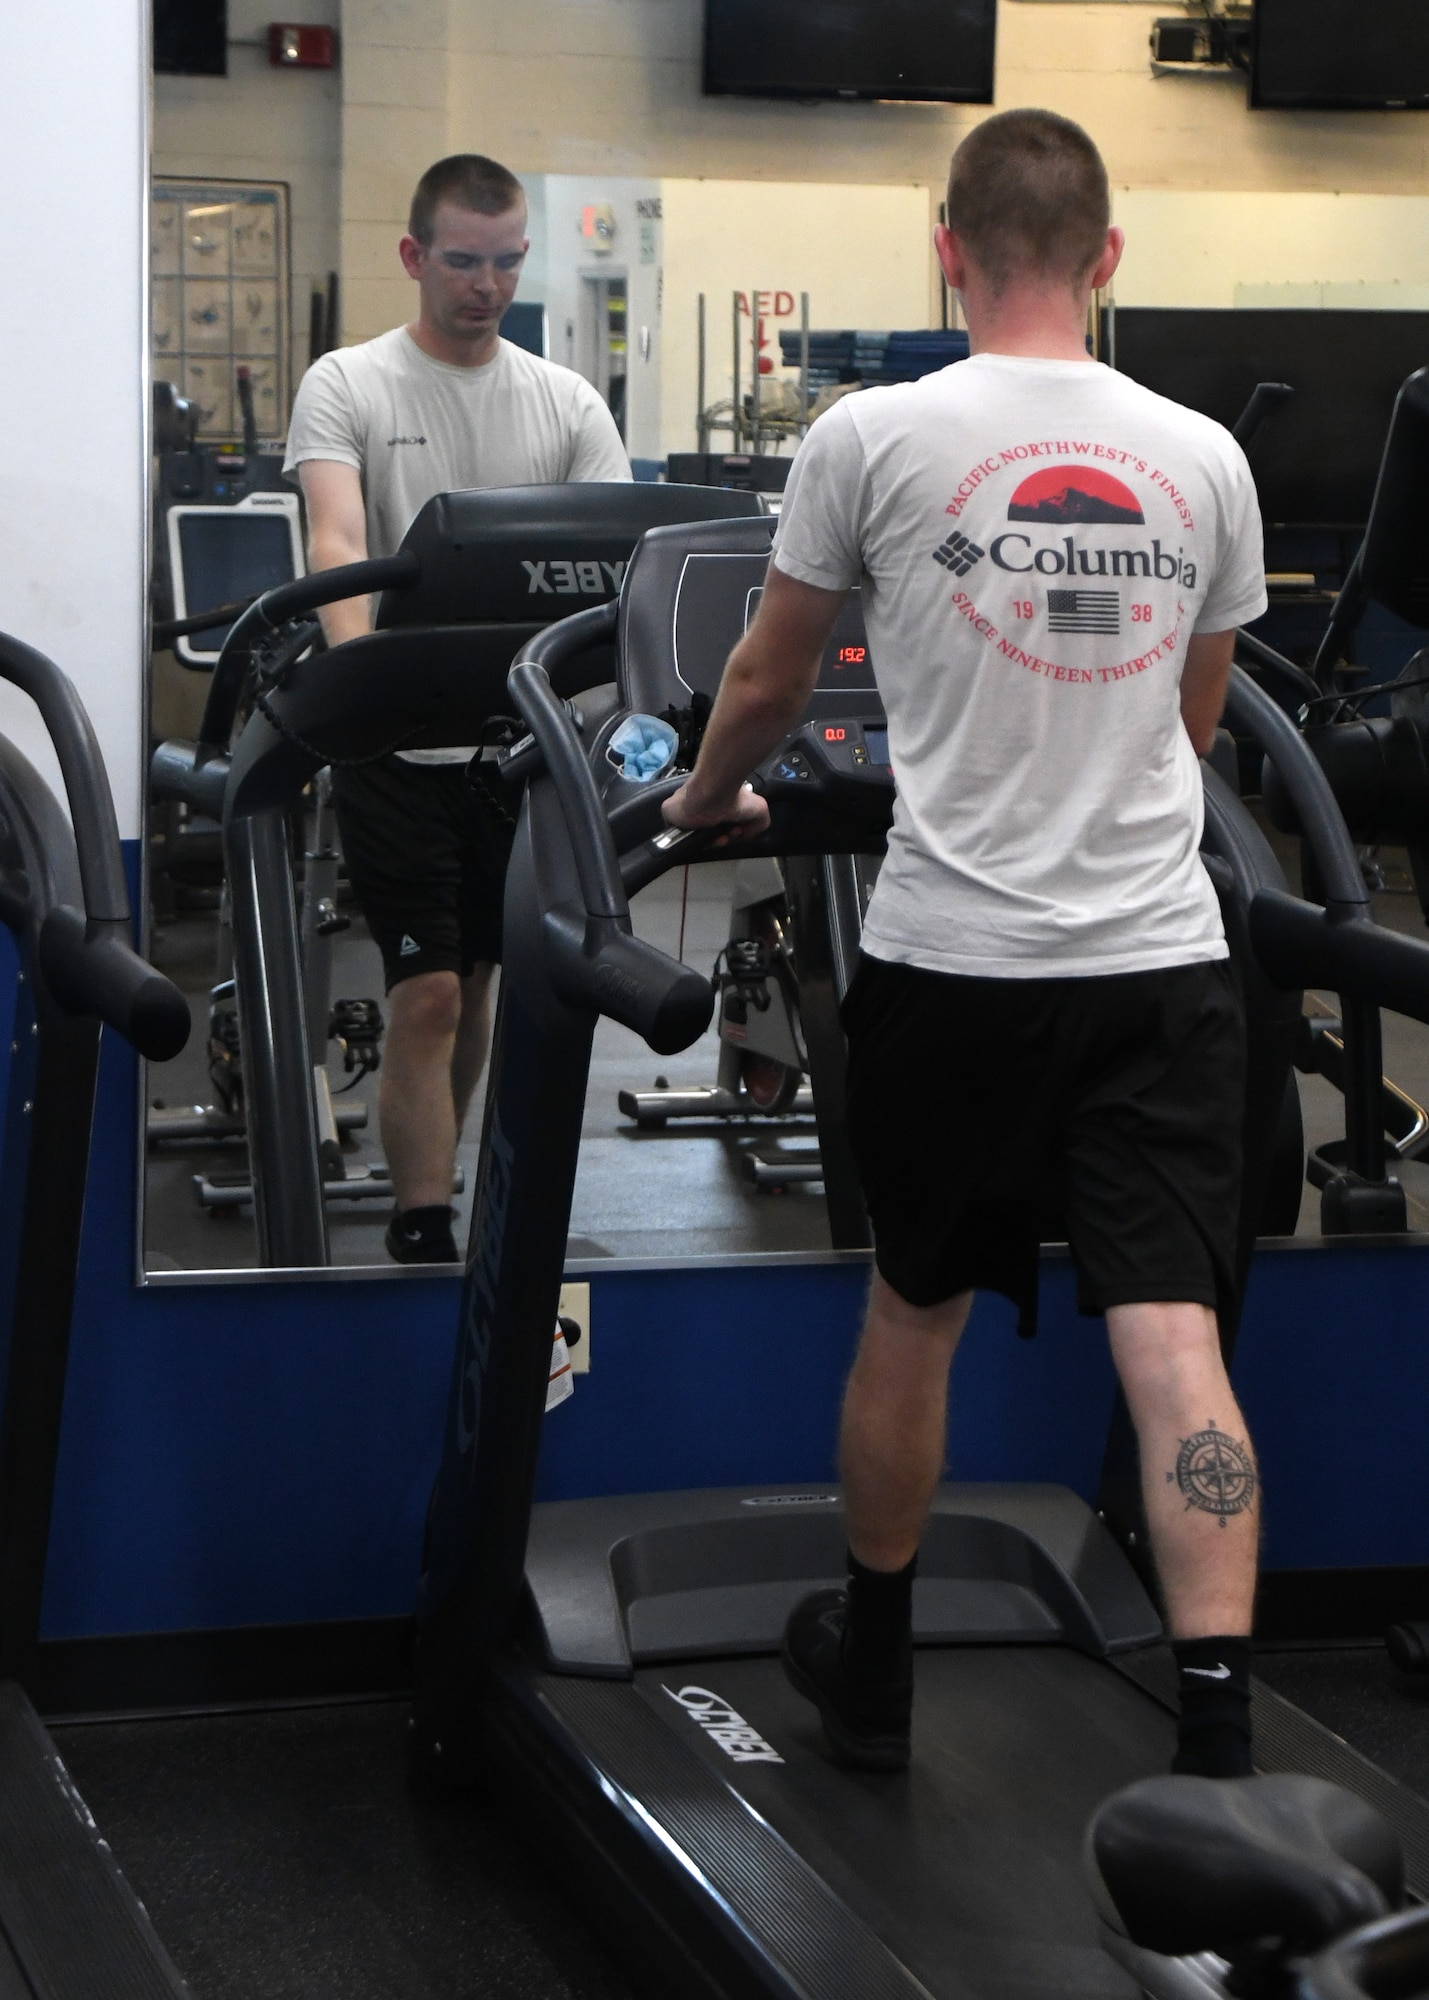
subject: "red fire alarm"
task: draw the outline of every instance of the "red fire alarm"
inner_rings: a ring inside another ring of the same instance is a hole
[[[267,27],[270,62],[273,66],[330,69],[336,66],[337,55],[335,30],[326,26],[272,23]]]

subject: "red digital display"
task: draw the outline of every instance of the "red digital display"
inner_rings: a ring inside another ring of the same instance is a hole
[[[839,647],[836,658],[836,664],[840,665],[863,664],[867,658],[867,648],[863,646],[848,645]]]
[[[844,727],[831,727],[824,728],[824,740],[828,742],[841,742],[846,740],[846,731]]]

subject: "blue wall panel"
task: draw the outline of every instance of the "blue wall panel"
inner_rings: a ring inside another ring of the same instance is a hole
[[[832,1264],[598,1276],[593,1292],[592,1373],[577,1379],[576,1398],[553,1413],[544,1441],[538,1491],[541,1498],[702,1485],[826,1481],[833,1477],[838,1407],[868,1282],[862,1265]],[[1043,1330],[1034,1344],[1016,1339],[1011,1308],[994,1298],[979,1301],[958,1360],[949,1436],[949,1463],[955,1476],[976,1479],[1052,1479],[1094,1493],[1114,1384],[1100,1327],[1075,1315],[1069,1265],[1049,1262],[1044,1280]]]
[[[1235,1378],[1259,1452],[1264,1483],[1264,1562],[1286,1568],[1429,1563],[1429,1245],[1355,1248],[1343,1243],[1332,1248],[1262,1253],[1253,1273]]]

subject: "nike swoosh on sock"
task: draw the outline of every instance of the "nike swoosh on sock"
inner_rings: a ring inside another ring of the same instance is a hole
[[[1218,1680],[1230,1679],[1231,1671],[1228,1666],[1222,1664],[1213,1669],[1200,1669],[1188,1666],[1181,1669],[1185,1673]]]

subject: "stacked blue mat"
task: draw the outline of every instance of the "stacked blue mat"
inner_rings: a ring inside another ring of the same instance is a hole
[[[859,381],[867,388],[915,380],[968,357],[968,334],[962,330],[933,329],[880,332],[850,330],[809,332],[809,385],[815,392],[828,385]],[[780,330],[781,357],[785,367],[798,368],[800,360],[800,334],[796,331]]]

